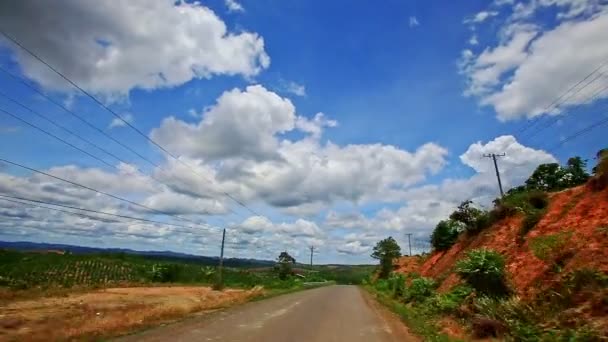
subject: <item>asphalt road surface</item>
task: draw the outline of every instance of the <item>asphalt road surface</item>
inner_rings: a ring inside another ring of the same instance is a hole
[[[156,328],[137,334],[124,337],[118,341],[169,341],[173,342],[188,341],[215,341],[312,342],[351,341],[355,342],[392,341],[418,341],[407,330],[397,317],[375,302],[367,293],[355,286],[328,286],[294,293],[247,304],[201,317],[195,317],[173,324]]]

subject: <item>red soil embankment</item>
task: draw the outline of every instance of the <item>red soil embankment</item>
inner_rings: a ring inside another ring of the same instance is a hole
[[[403,273],[415,272],[427,277],[443,280],[439,290],[444,292],[459,282],[458,276],[452,272],[455,263],[466,255],[467,251],[478,248],[487,248],[500,252],[505,258],[509,281],[518,295],[526,297],[533,296],[556,281],[559,276],[578,269],[587,268],[608,272],[608,219],[608,189],[598,192],[592,192],[585,185],[549,195],[550,203],[544,217],[528,234],[523,243],[518,243],[518,236],[523,217],[519,215],[502,220],[474,237],[462,235],[458,242],[447,251],[434,253],[421,265],[417,265],[406,257],[400,259],[396,271]],[[571,231],[572,235],[563,252],[569,256],[561,273],[557,274],[550,271],[551,265],[535,257],[528,243],[536,237]]]

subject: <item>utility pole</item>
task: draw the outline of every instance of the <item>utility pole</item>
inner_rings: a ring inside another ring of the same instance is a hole
[[[221,250],[219,263],[218,276],[218,281],[216,285],[217,289],[221,290],[222,288],[223,290],[223,268],[224,248],[226,231],[225,227],[223,230],[222,237]]]
[[[311,246],[309,247],[310,251],[310,266],[312,270],[313,267],[313,258],[314,250],[314,246]]]
[[[411,241],[411,239],[412,233],[406,233],[405,236],[406,234],[408,238],[409,252],[409,256],[412,256]]]
[[[504,193],[501,181],[500,174],[497,163],[497,157],[503,157],[507,154],[503,153],[501,154],[497,154],[491,153],[493,154],[484,154],[484,157],[491,158],[493,159],[493,161],[495,168],[497,178],[500,191],[501,197],[504,197]]]

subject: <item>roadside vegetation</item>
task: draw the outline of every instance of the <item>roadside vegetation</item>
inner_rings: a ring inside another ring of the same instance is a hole
[[[400,273],[383,271],[388,267],[381,263],[375,275],[369,278],[365,287],[382,302],[400,314],[413,331],[429,341],[465,340],[494,338],[511,341],[608,341],[608,276],[607,271],[583,266],[566,267],[577,251],[572,247],[576,229],[564,225],[556,232],[548,234],[530,234],[546,216],[552,193],[586,184],[586,189],[592,194],[608,189],[608,149],[598,152],[598,163],[590,176],[586,171],[586,162],[578,157],[569,159],[567,165],[547,164],[539,166],[524,185],[510,190],[504,197],[496,200],[491,210],[480,209],[470,201],[463,202],[446,220],[439,222],[430,238],[434,249],[427,271],[454,247],[458,258],[451,268],[437,276],[426,277],[416,272]],[[520,226],[508,248],[520,249],[546,266],[544,279],[552,279],[538,284],[539,290],[532,296],[520,297],[512,281],[523,275],[509,274],[503,252],[482,246],[494,234],[478,240],[484,231],[506,219],[518,216]],[[583,197],[578,193],[550,218],[555,227]],[[601,226],[595,229],[597,239],[606,238]],[[471,240],[478,242],[469,248]],[[382,248],[383,244],[379,242],[376,248]]]

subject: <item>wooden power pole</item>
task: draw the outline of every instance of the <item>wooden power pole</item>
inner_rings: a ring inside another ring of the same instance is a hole
[[[491,153],[493,154],[484,154],[484,157],[491,158],[493,159],[493,161],[497,178],[500,191],[501,197],[504,197],[504,193],[501,180],[496,157],[503,157],[507,154],[503,153],[501,154],[497,154]]]
[[[412,256],[411,241],[411,239],[412,233],[406,233],[405,236],[406,234],[408,238],[409,252],[409,256]]]
[[[221,250],[219,263],[218,276],[218,280],[217,285],[216,283],[217,288],[221,290],[223,287],[223,267],[224,249],[226,230],[224,227],[222,234]]]
[[[314,246],[311,246],[309,247],[310,251],[310,266],[312,270],[313,264],[313,258],[314,250]]]

